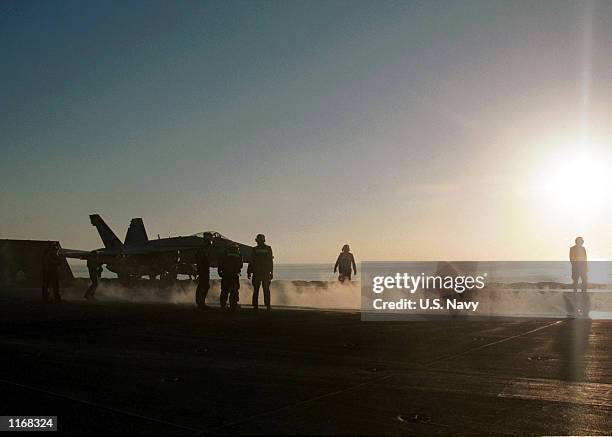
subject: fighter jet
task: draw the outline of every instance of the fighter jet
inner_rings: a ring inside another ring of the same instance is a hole
[[[91,223],[97,230],[105,247],[90,251],[62,249],[61,254],[66,257],[85,260],[96,256],[108,270],[116,274],[121,282],[128,284],[134,280],[147,276],[152,280],[158,277],[162,281],[172,281],[176,279],[178,274],[196,276],[195,257],[197,250],[203,247],[204,241],[203,235],[207,232],[202,232],[187,236],[181,236],[165,238],[149,239],[142,218],[132,218],[123,243],[98,214],[89,215]],[[227,245],[234,242],[216,231],[207,231],[212,237],[212,245],[207,253],[212,267],[216,266]],[[237,242],[245,263],[250,262],[252,247]]]

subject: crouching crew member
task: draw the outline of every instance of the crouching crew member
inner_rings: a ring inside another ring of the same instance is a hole
[[[220,302],[222,310],[226,308],[228,297],[229,295],[230,310],[236,310],[239,299],[239,291],[240,285],[239,278],[243,263],[242,257],[240,254],[238,244],[232,243],[226,247],[226,252],[219,262],[218,271],[219,275],[221,278],[221,289]]]
[[[258,234],[255,241],[258,244],[253,248],[251,261],[248,266],[247,275],[250,280],[252,276],[253,292],[252,303],[254,311],[258,309],[259,286],[263,287],[264,301],[267,309],[271,310],[270,293],[270,284],[273,277],[273,255],[271,247],[265,244],[265,236],[262,234]]]
[[[196,260],[198,279],[198,285],[196,291],[196,303],[199,309],[205,309],[207,306],[205,302],[210,286],[210,264],[208,254],[210,248],[212,244],[212,235],[208,232],[203,233],[203,245],[196,253]]]

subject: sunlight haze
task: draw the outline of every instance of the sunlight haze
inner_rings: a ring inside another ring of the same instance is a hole
[[[608,78],[612,67],[612,2],[540,1],[497,1],[440,2],[161,2],[3,2],[0,8],[0,46],[4,65],[0,73],[0,238],[58,239],[64,248],[93,249],[102,245],[87,216],[98,212],[123,240],[131,217],[142,217],[151,238],[213,230],[251,245],[257,233],[265,233],[279,263],[333,262],[343,244],[349,242],[358,261],[456,259],[507,260],[565,260],[575,237],[581,235],[592,259],[612,259],[611,205],[612,86]]]

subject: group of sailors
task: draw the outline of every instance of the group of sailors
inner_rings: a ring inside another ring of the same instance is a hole
[[[251,258],[247,270],[247,276],[252,282],[253,288],[252,305],[254,311],[259,309],[259,290],[263,288],[264,302],[267,310],[271,310],[270,285],[273,278],[273,255],[272,248],[265,243],[265,238],[264,234],[258,234],[255,239],[256,245],[252,250]],[[218,263],[218,273],[221,279],[220,305],[222,309],[228,308],[228,298],[231,311],[238,309],[240,283],[239,279],[243,265],[243,258],[236,243],[231,243],[226,246],[226,251]],[[209,250],[212,245],[212,234],[204,233],[204,245],[196,254],[196,262],[198,277],[198,285],[196,291],[196,304],[199,309],[207,309],[206,299],[210,286],[210,263],[208,255]]]
[[[267,310],[271,309],[270,285],[273,278],[274,259],[271,247],[265,243],[266,239],[262,233],[255,237],[256,246],[252,248],[251,258],[247,270],[247,276],[253,285],[252,307],[256,312],[259,307],[259,291],[263,288],[263,301]],[[222,309],[237,310],[239,300],[240,276],[243,265],[243,259],[238,244],[231,242],[226,247],[225,252],[218,261],[218,273],[221,279],[220,305]],[[50,301],[49,288],[53,293],[54,302],[62,302],[59,285],[59,271],[61,260],[59,243],[54,241],[43,254],[42,297],[45,302]],[[206,300],[210,287],[210,268],[209,251],[213,243],[213,235],[205,232],[203,246],[196,252],[196,263],[198,278],[195,300],[199,309],[207,309]],[[587,257],[583,238],[577,237],[574,246],[570,248],[570,260],[572,267],[572,279],[574,292],[578,290],[579,281],[581,281],[581,291],[587,291]],[[339,282],[351,281],[352,275],[357,273],[355,260],[348,244],[344,244],[334,266],[334,273],[339,272]],[[87,300],[95,300],[94,294],[102,271],[102,264],[96,256],[92,256],[87,261],[91,284],[84,296]]]
[[[274,260],[272,248],[266,244],[265,234],[258,234],[255,239],[256,244],[252,249],[251,257],[247,270],[247,278],[251,281],[253,288],[252,307],[256,312],[259,308],[259,291],[263,289],[263,302],[267,310],[271,309],[270,285],[273,278]],[[217,270],[221,280],[220,305],[222,309],[237,310],[239,300],[240,278],[244,260],[237,243],[229,242],[226,247],[225,252],[218,261]],[[203,236],[203,246],[196,251],[197,286],[195,298],[198,309],[207,309],[206,300],[210,287],[210,272],[211,264],[209,256],[210,250],[213,244],[213,234],[206,232]],[[56,241],[43,255],[43,274],[42,297],[45,302],[50,301],[49,288],[53,289],[53,297],[56,302],[62,302],[59,289],[59,267],[61,263],[59,252],[59,245]],[[339,272],[338,278],[340,282],[351,281],[352,275],[357,273],[355,260],[348,244],[344,244],[334,266],[334,273]],[[86,261],[91,283],[84,296],[88,300],[95,300],[95,294],[102,271],[102,263],[95,254]]]
[[[259,307],[259,290],[263,289],[264,304],[267,310],[271,309],[270,285],[273,278],[273,252],[271,247],[265,243],[265,235],[259,234],[255,238],[256,246],[252,248],[251,258],[247,270],[247,277],[252,283],[253,288],[252,303],[253,310],[257,311]],[[221,279],[220,305],[222,309],[228,308],[228,298],[229,300],[229,310],[233,311],[238,308],[240,283],[239,279],[243,265],[243,259],[236,243],[231,243],[226,247],[226,252],[218,262],[218,273]],[[196,253],[196,261],[198,277],[198,286],[196,290],[196,304],[199,309],[207,308],[206,299],[210,286],[210,264],[207,253],[212,245],[212,235],[204,233],[204,246]],[[348,244],[345,244],[334,266],[334,273],[339,272],[339,282],[351,281],[352,273],[357,273],[355,260]]]
[[[60,292],[59,279],[59,273],[62,262],[62,258],[60,254],[60,247],[58,242],[54,242],[43,252],[42,261],[42,298],[43,302],[51,302],[51,297],[49,291],[50,288],[53,293],[53,301],[57,303],[63,302]],[[84,297],[88,300],[95,300],[94,296],[102,271],[102,264],[96,254],[87,259],[87,263],[91,284],[86,291]]]

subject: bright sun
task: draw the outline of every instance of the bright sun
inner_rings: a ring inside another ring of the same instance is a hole
[[[545,160],[538,170],[537,180],[534,185],[541,205],[546,207],[569,208],[587,215],[591,215],[597,212],[610,201],[611,194],[609,172],[612,167],[610,157],[599,148],[583,146],[565,150]]]

